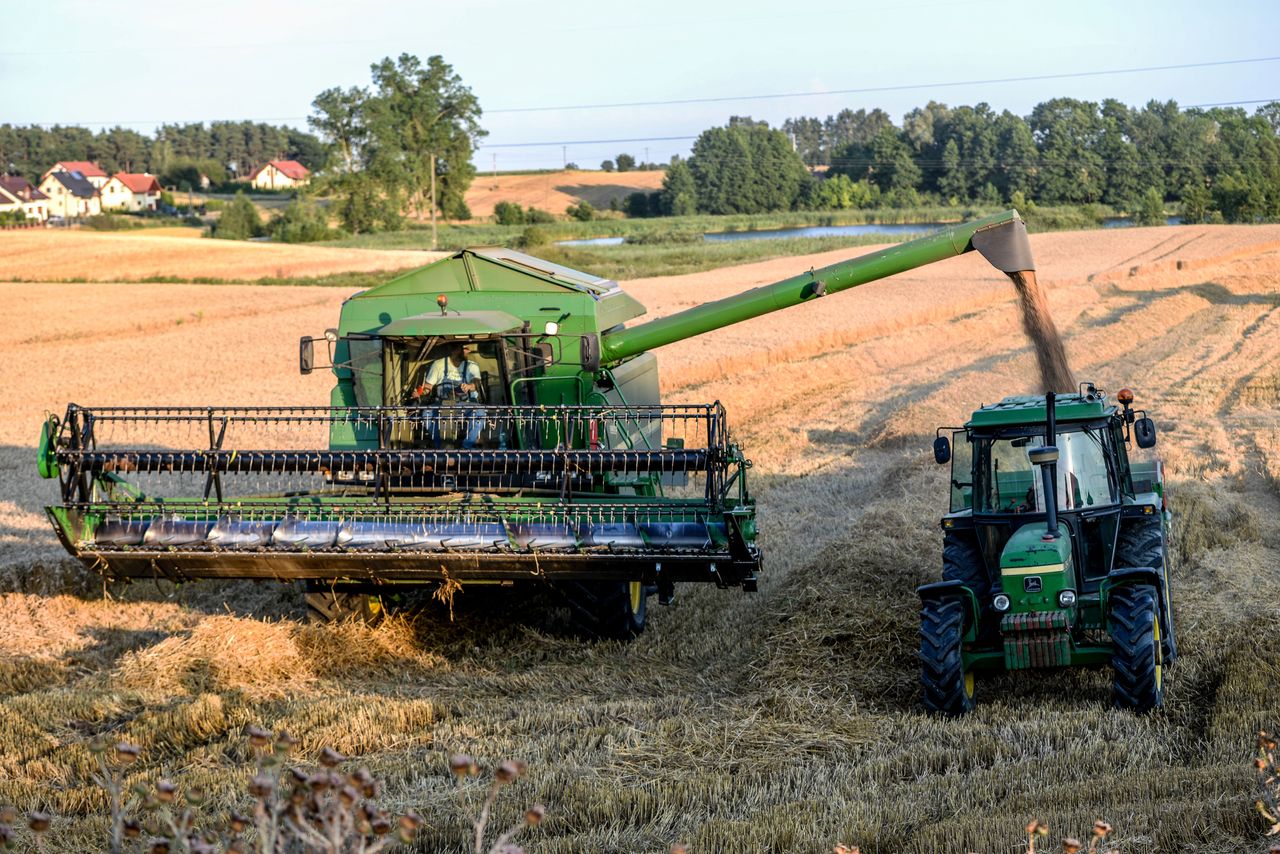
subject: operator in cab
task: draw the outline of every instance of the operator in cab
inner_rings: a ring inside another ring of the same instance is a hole
[[[480,370],[476,363],[468,358],[469,353],[464,342],[452,342],[446,345],[445,355],[429,363],[420,383],[413,391],[412,397],[424,403],[432,401],[448,402],[459,398],[477,402],[480,377]]]
[[[444,344],[444,355],[428,363],[419,383],[410,393],[410,401],[416,405],[431,408],[422,413],[422,424],[432,445],[438,448],[442,446],[442,433],[453,432],[448,428],[461,426],[454,417],[443,418],[439,407],[480,403],[481,373],[477,364],[470,359],[466,343],[458,341]],[[460,444],[463,449],[475,449],[485,425],[484,410],[468,406],[469,412],[465,419],[465,435]]]

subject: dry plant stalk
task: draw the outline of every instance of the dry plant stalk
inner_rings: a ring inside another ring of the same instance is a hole
[[[546,811],[542,804],[535,804],[527,809],[522,818],[498,836],[490,847],[485,848],[486,830],[495,804],[502,789],[523,776],[528,767],[521,760],[505,760],[497,767],[484,799],[472,822],[474,834],[474,854],[515,854],[524,854],[524,849],[514,843],[514,838],[525,827],[537,827],[545,817]],[[465,785],[466,778],[478,775],[479,767],[475,759],[466,754],[454,754],[449,761],[450,770],[456,780],[460,808],[467,813],[468,795]]]
[[[1277,738],[1264,730],[1258,733],[1258,754],[1254,761],[1254,767],[1258,774],[1259,796],[1255,804],[1258,811],[1270,825],[1265,835],[1272,836],[1280,834],[1280,765],[1277,761]],[[1270,850],[1274,852],[1280,850],[1280,845],[1273,845]]]

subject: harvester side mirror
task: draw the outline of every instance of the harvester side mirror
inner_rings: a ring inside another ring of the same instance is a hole
[[[951,459],[951,448],[949,440],[944,436],[938,436],[933,443],[933,449],[935,462],[940,465],[948,463]]]
[[[299,362],[300,373],[304,375],[310,374],[314,368],[314,339],[310,336],[304,336],[300,339]]]
[[[1153,420],[1145,416],[1133,422],[1133,434],[1138,448],[1147,449],[1154,447],[1156,443],[1156,430]]]

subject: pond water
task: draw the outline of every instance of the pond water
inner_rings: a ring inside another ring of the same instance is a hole
[[[909,224],[869,224],[822,226],[809,226],[761,230],[751,230],[704,233],[704,240],[708,242],[728,242],[746,240],[761,240],[795,238],[814,238],[881,234],[890,235],[899,235],[915,233],[927,233],[941,229],[953,223],[913,223]],[[625,237],[599,237],[597,238],[563,240],[555,243],[561,246],[606,246],[623,245]],[[1105,219],[1101,225],[1105,228],[1129,227],[1134,224],[1132,219],[1123,217]],[[1167,225],[1181,224],[1181,218],[1175,216],[1167,217]]]

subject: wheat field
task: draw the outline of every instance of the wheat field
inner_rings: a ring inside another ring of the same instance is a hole
[[[249,771],[242,729],[249,722],[294,733],[304,762],[329,745],[367,766],[385,783],[384,804],[425,817],[420,851],[468,851],[446,757],[461,750],[490,766],[509,756],[529,762],[529,772],[500,804],[498,825],[540,800],[549,816],[522,840],[531,852],[660,852],[681,841],[693,852],[825,852],[841,841],[871,852],[1015,852],[1032,817],[1048,822],[1053,836],[1085,836],[1096,817],[1112,822],[1120,851],[1221,853],[1265,850],[1250,766],[1256,730],[1280,723],[1280,227],[1183,227],[1033,236],[1040,274],[1077,375],[1113,389],[1129,384],[1157,423],[1175,516],[1174,605],[1182,656],[1169,675],[1166,711],[1143,719],[1109,709],[1105,670],[979,679],[977,712],[958,722],[924,716],[917,701],[915,585],[937,578],[947,476],[928,453],[935,427],[959,423],[976,405],[1032,388],[1036,369],[1007,279],[970,255],[663,349],[664,390],[672,402],[722,400],[753,467],[766,561],[759,594],[684,586],[671,608],[652,606],[649,630],[632,644],[583,642],[565,634],[550,599],[522,591],[463,592],[454,616],[427,598],[378,627],[304,625],[299,592],[283,585],[240,583],[108,586],[63,557],[39,509],[55,498],[54,485],[35,477],[34,440],[43,411],[78,404],[289,404],[327,400],[324,376],[296,376],[296,339],[332,324],[343,295],[331,289],[166,285],[0,285],[0,304],[18,329],[0,347],[14,369],[0,426],[0,800],[55,815],[49,843],[69,852],[103,849],[106,797],[91,781],[90,739],[100,734],[143,746],[134,777],[206,788],[218,810],[240,801]],[[624,284],[657,315],[837,260],[831,254]]]

